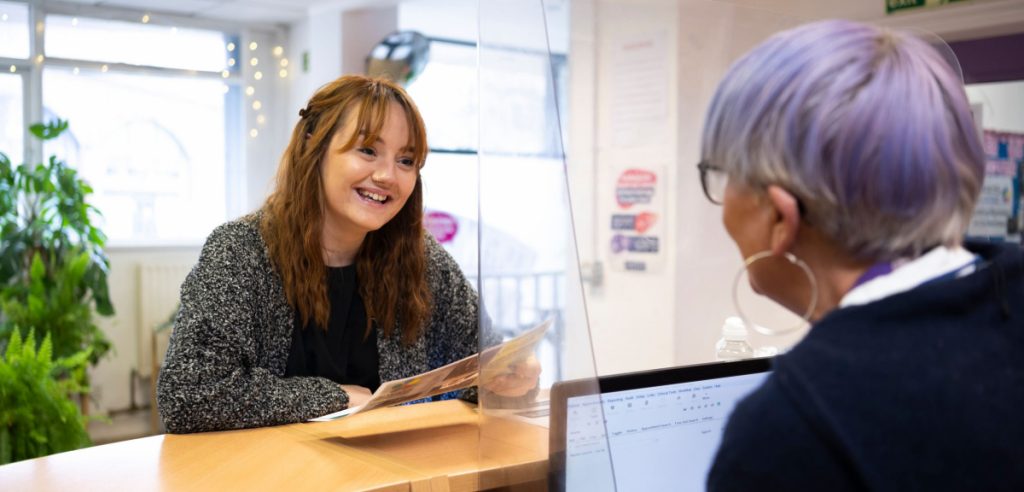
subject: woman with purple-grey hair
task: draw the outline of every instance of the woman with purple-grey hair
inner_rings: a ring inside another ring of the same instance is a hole
[[[821,21],[776,34],[734,63],[717,89],[706,118],[699,171],[707,198],[722,206],[723,223],[742,255],[752,288],[813,323],[808,335],[789,352],[776,358],[771,377],[734,409],[708,480],[708,490],[1024,490],[1024,258],[1018,245],[965,242],[964,238],[984,176],[983,150],[960,77],[936,48],[910,34],[847,21]]]

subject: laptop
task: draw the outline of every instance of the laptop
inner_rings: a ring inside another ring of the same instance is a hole
[[[737,403],[760,385],[770,373],[772,358],[758,358],[748,360],[705,364],[607,376],[591,379],[555,383],[551,390],[549,447],[550,489],[556,491],[700,491],[705,489],[706,478],[719,445],[727,419]]]

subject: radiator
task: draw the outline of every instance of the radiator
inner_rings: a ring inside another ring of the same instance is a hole
[[[170,329],[164,331],[154,338],[154,330],[168,320],[178,305],[181,285],[192,267],[192,264],[168,263],[140,264],[138,268],[138,279],[139,293],[138,297],[137,350],[138,370],[141,376],[150,376],[153,367],[158,367],[166,351]],[[153,360],[155,354],[157,361]]]

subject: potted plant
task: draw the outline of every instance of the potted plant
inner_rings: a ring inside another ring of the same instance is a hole
[[[108,260],[103,251],[105,236],[91,221],[99,211],[86,201],[92,187],[78,177],[77,171],[53,155],[43,164],[13,166],[6,154],[0,153],[0,348],[16,331],[15,326],[32,328],[37,339],[50,338],[54,357],[58,359],[71,357],[85,350],[90,364],[95,365],[111,348],[110,342],[93,320],[92,314],[113,315],[107,284]],[[43,141],[55,139],[68,129],[68,122],[61,120],[33,125],[29,128],[32,135]],[[74,377],[87,392],[87,380],[84,371]]]
[[[47,334],[37,348],[33,331],[23,340],[19,329],[14,329],[4,352],[0,353],[0,465],[88,446],[91,442],[85,429],[85,421],[70,396],[83,390],[73,378],[56,378],[57,374],[83,372],[89,356],[89,350],[79,352],[70,357],[53,361],[51,335]]]

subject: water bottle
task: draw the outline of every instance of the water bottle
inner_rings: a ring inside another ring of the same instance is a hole
[[[747,340],[748,334],[747,329],[742,319],[735,317],[728,317],[722,327],[722,337],[716,344],[716,359],[720,361],[731,361],[744,359],[748,359],[754,357],[754,350]]]

